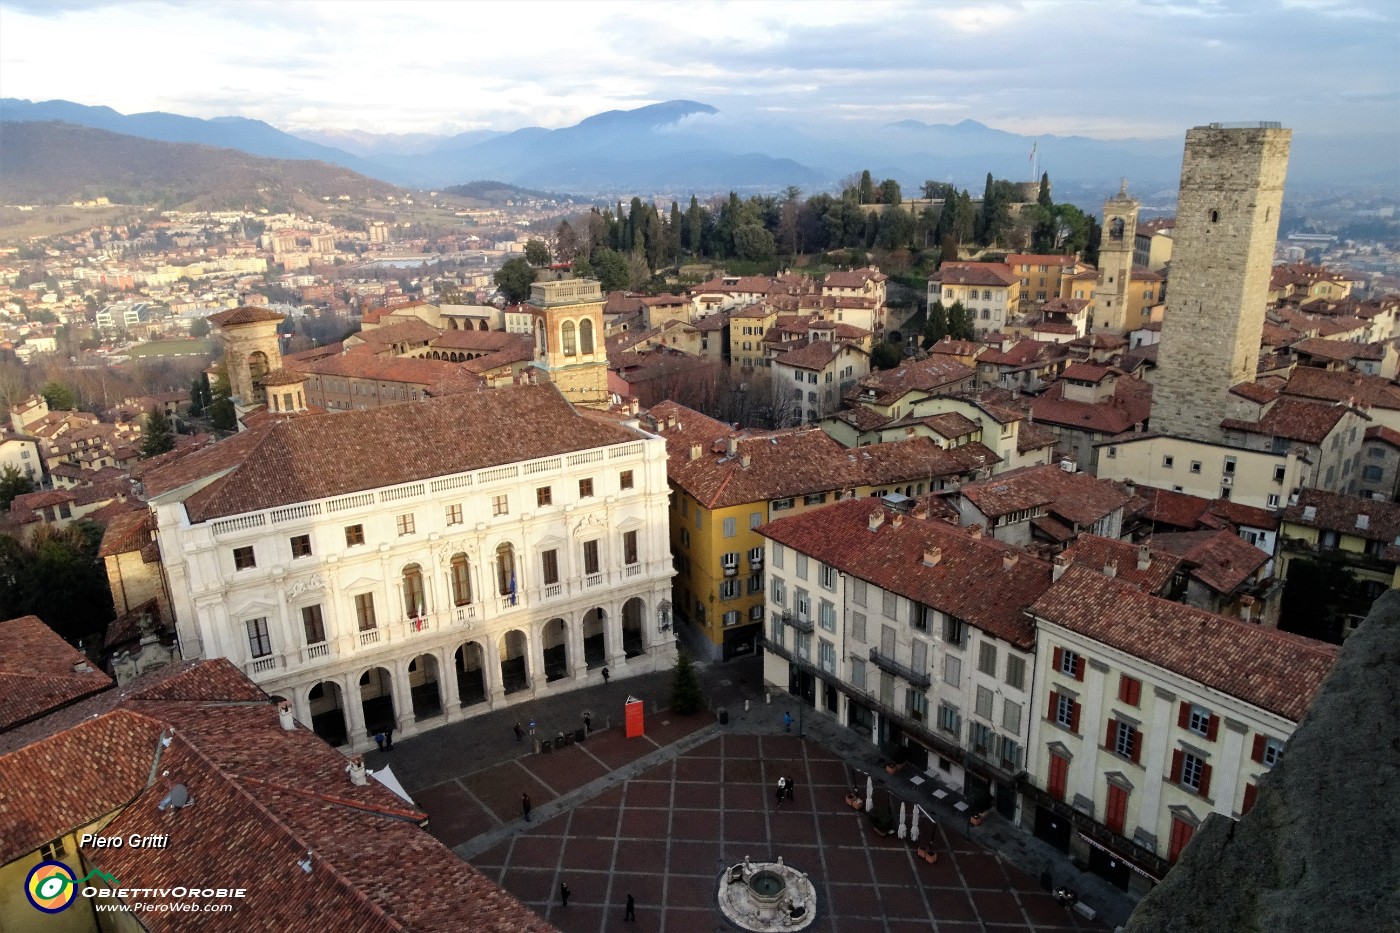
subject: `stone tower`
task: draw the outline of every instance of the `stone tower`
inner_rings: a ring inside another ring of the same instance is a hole
[[[1255,380],[1291,137],[1291,131],[1275,123],[1213,124],[1187,131],[1166,307],[1150,423],[1154,431],[1204,441],[1221,441],[1220,420],[1231,415],[1231,386]]]
[[[610,402],[603,316],[604,299],[597,281],[584,279],[535,282],[531,288],[530,304],[537,309],[535,327],[535,364],[549,381],[556,385],[570,402],[587,407],[606,408]]]
[[[244,409],[267,402],[263,380],[268,373],[282,369],[280,343],[276,328],[284,319],[284,315],[264,308],[242,307],[208,316],[208,320],[216,329],[216,335],[221,345],[232,397],[236,405]]]
[[[1118,193],[1105,201],[1099,253],[1099,276],[1094,292],[1094,312],[1093,331],[1120,334],[1135,326],[1139,322],[1127,320],[1128,303],[1139,202],[1128,195],[1125,179]]]

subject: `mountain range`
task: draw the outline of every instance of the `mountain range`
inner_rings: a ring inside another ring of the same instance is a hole
[[[451,136],[420,134],[379,135],[355,131],[285,132],[261,121],[235,117],[203,119],[159,112],[124,115],[112,109],[58,101],[0,100],[0,124],[56,120],[149,139],[229,148],[269,158],[324,161],[391,184],[417,188],[439,188],[485,178],[527,187],[590,195],[648,192],[703,195],[728,191],[775,192],[794,184],[806,191],[834,190],[851,174],[868,168],[876,178],[894,177],[910,195],[924,179],[947,181],[978,192],[988,171],[1002,178],[1031,180],[1034,171],[1028,156],[1035,146],[1038,167],[1050,173],[1058,193],[1083,189],[1104,196],[1125,175],[1140,198],[1174,198],[1181,154],[1181,139],[1100,140],[1079,136],[1026,136],[993,129],[971,119],[953,125],[904,120],[865,130],[834,126],[816,131],[781,122],[733,118],[699,101],[675,100],[626,111],[608,111],[563,128],[528,127],[505,133],[479,129]],[[1295,138],[1290,184],[1313,176],[1326,181],[1381,180],[1389,162],[1382,154],[1389,137],[1329,140]]]

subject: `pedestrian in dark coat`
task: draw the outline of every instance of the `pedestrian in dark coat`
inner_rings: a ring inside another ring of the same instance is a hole
[[[520,723],[517,720],[512,727],[515,738],[517,744],[521,743],[524,735],[524,730]]]
[[[568,901],[571,891],[566,882],[561,881],[560,888],[560,895],[563,908],[568,906]]]
[[[787,800],[793,801],[794,797],[794,780],[786,777],[785,790]]]
[[[532,801],[527,791],[522,793],[521,803],[524,820],[531,821]]]
[[[393,737],[392,739],[394,728],[391,726],[386,728],[384,733],[385,737],[385,750],[389,751],[393,750]]]
[[[633,895],[629,893],[626,897],[626,901],[624,921],[636,922],[635,909],[635,903]]]
[[[602,669],[601,674],[604,681],[605,685],[609,682],[610,676],[610,672],[608,667],[604,666]]]
[[[592,727],[591,712],[585,712],[583,715],[583,720],[586,734],[591,733]]]

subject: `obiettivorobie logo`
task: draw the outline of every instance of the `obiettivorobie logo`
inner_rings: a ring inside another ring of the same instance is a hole
[[[81,879],[77,879],[68,865],[55,861],[44,861],[34,867],[28,874],[25,884],[25,893],[32,906],[45,913],[58,913],[68,908],[76,899],[81,886],[95,877],[110,887],[119,887],[120,883],[115,877],[100,870],[93,870]]]

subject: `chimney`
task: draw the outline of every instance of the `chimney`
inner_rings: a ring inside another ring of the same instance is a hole
[[[291,705],[289,701],[284,700],[279,703],[278,707],[280,724],[283,730],[288,731],[295,731],[295,722]]]
[[[924,548],[923,565],[930,567],[937,566],[941,560],[941,548],[937,547],[928,547]]]
[[[730,458],[737,454],[737,439],[730,437],[727,443],[727,454]]]
[[[699,444],[692,444],[690,448],[689,458],[691,461],[698,460],[702,454],[702,446]]]
[[[1240,600],[1240,617],[1242,621],[1248,622],[1252,622],[1252,607],[1255,601],[1254,597],[1247,595],[1243,595]]]
[[[674,429],[676,426],[676,419],[673,413],[667,419],[666,425],[668,429]]]
[[[874,531],[881,527],[884,522],[884,516],[882,511],[878,510],[870,513],[869,518],[869,530]]]
[[[364,762],[363,757],[358,755],[351,758],[347,767],[352,784],[358,786],[365,786],[368,782],[368,778]]]
[[[749,468],[751,463],[751,459],[750,455],[746,453],[741,458],[741,466],[745,469]]]
[[[893,528],[900,528],[902,525],[904,517],[902,513],[895,513],[891,519],[891,524]]]
[[[1072,562],[1071,557],[1063,553],[1055,556],[1053,560],[1052,575],[1052,582],[1056,582],[1061,578]]]
[[[1139,545],[1137,556],[1137,570],[1142,571],[1147,570],[1151,564],[1150,550],[1146,544]]]
[[[983,526],[979,523],[969,526],[967,530],[969,535],[975,540],[981,540],[983,536]]]
[[[1017,564],[1019,557],[1017,553],[1011,552],[1003,554],[1003,566],[1004,570],[1009,571],[1013,569]]]
[[[927,520],[929,514],[927,507],[923,505],[918,505],[912,512],[913,518],[920,521]]]
[[[91,672],[93,669],[86,660],[81,660],[73,663],[73,671],[76,673],[84,673]]]
[[[1111,578],[1116,577],[1117,567],[1116,561],[1109,561],[1104,564],[1103,573],[1106,577]]]

